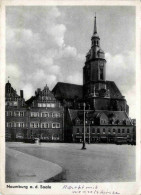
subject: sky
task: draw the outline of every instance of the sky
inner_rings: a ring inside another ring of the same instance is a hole
[[[130,110],[130,117],[135,118],[135,104],[136,100],[135,81],[135,71],[136,67],[135,62],[136,57],[135,52],[135,8],[130,6],[57,6],[59,7],[53,6],[7,6],[6,11],[6,82],[9,79],[13,87],[19,92],[20,88],[24,90],[24,96],[26,100],[34,95],[36,88],[42,88],[47,84],[51,90],[59,82],[64,82],[78,84],[83,84],[83,77],[82,70],[85,63],[85,57],[91,46],[91,38],[93,31],[95,11],[97,18],[97,30],[100,37],[100,44],[102,49],[104,50],[107,62],[106,67],[106,80],[116,81],[115,82],[122,93],[126,97]]]

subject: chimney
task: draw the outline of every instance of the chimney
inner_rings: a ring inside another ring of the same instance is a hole
[[[20,97],[23,98],[23,90],[20,90]]]

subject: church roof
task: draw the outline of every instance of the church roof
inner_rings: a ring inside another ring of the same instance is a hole
[[[110,92],[110,98],[123,98],[123,97],[120,91],[115,83],[116,82],[110,81],[106,81],[107,90],[108,88]]]
[[[79,99],[83,99],[83,86],[81,85],[79,85],[67,83],[58,82],[55,87],[54,87],[52,91],[54,94],[56,98],[61,99],[73,99],[77,97]],[[109,90],[110,94],[110,98],[114,98],[112,99],[119,98],[123,98],[123,97],[120,91],[116,85],[115,82],[111,81],[106,81],[106,85],[108,90]]]
[[[81,99],[83,98],[83,86],[81,85],[66,83],[58,82],[55,87],[54,87],[52,91],[54,94],[56,98],[61,99],[65,98],[66,99],[72,99],[76,98]]]

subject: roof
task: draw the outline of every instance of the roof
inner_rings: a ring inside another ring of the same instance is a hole
[[[116,82],[110,81],[106,81],[107,90],[108,88],[110,92],[110,97],[113,98],[123,98],[123,97],[120,91],[115,83]]]
[[[112,116],[121,121],[124,119],[128,120],[126,119],[130,120],[128,116],[125,111],[116,111],[100,110],[95,111],[91,110],[87,110],[85,111],[86,113],[86,118],[96,118],[100,116],[104,113],[108,118],[112,118]],[[70,117],[73,122],[77,117],[81,120],[83,120],[83,115],[84,111],[83,110],[79,110],[69,109],[68,112],[69,110]],[[81,115],[79,114],[81,111]]]
[[[14,91],[14,89],[9,81],[8,81],[5,86],[5,96],[7,96],[10,92],[11,97],[15,97],[20,98],[20,97],[17,93],[15,89]],[[8,95],[8,97],[9,97],[9,96]]]
[[[58,82],[55,87],[54,87],[52,91],[54,94],[56,98],[61,99],[73,99],[77,97],[79,99],[83,99],[83,86],[81,85],[79,85],[67,83]],[[115,82],[111,81],[106,81],[107,90],[108,88],[110,93],[110,98],[123,98],[123,97],[120,91],[116,85]]]
[[[28,106],[30,106],[32,103],[36,98],[36,96],[33,96],[25,102],[27,105]]]
[[[83,86],[81,85],[66,83],[58,82],[55,87],[54,87],[52,91],[54,94],[56,98],[61,99],[65,98],[66,99],[72,99],[76,98],[81,99],[83,98]]]

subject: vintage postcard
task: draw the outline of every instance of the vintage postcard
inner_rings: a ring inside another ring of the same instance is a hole
[[[0,123],[1,127],[0,138],[0,194],[58,194],[69,195],[73,194],[128,195],[141,195],[140,148],[140,112],[141,108],[140,101],[140,20],[140,1],[70,1],[31,1],[1,1],[1,49],[0,86],[1,90],[0,103]]]

